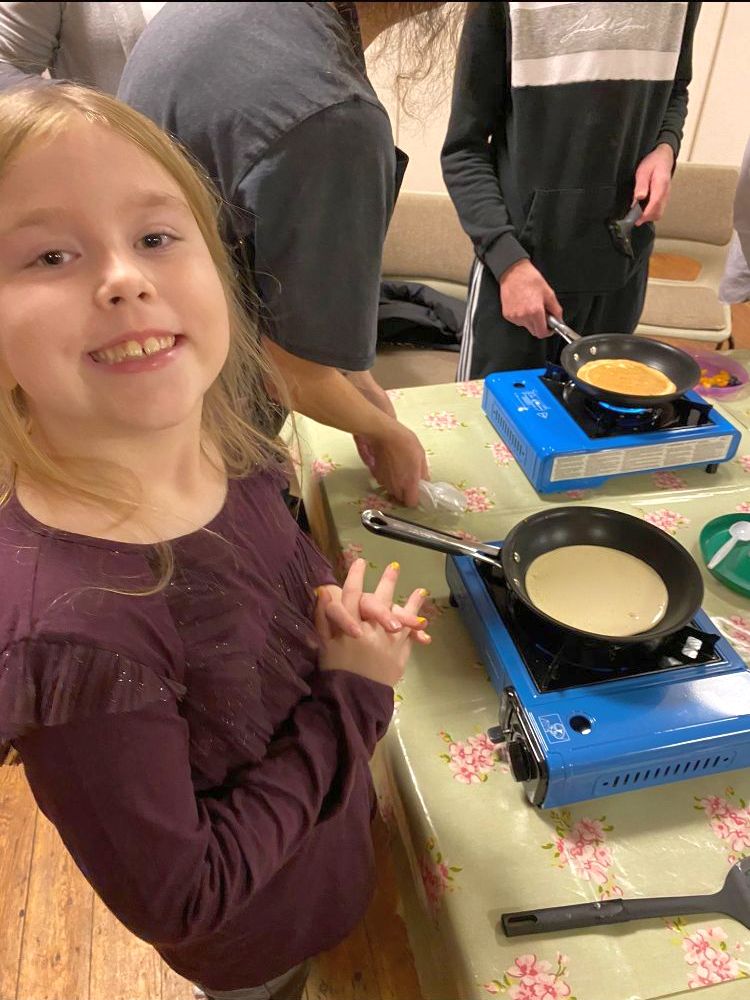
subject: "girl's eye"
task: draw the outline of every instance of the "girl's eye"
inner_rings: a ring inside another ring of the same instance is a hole
[[[143,236],[139,242],[145,249],[159,249],[168,246],[175,238],[165,233],[150,233]]]
[[[38,257],[35,262],[38,266],[45,267],[55,267],[60,266],[73,258],[73,254],[62,250],[54,249],[45,252]]]

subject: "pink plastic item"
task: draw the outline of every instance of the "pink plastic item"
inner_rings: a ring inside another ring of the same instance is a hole
[[[739,384],[722,387],[705,387],[699,384],[694,388],[701,396],[716,398],[720,400],[730,398],[742,391],[750,380],[750,376],[746,368],[737,361],[730,358],[718,351],[713,353],[694,351],[690,353],[701,366],[701,375],[711,377],[721,371],[725,371],[736,378]]]

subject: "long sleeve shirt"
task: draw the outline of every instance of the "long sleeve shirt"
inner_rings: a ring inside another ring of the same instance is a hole
[[[168,587],[151,596],[129,596],[115,590],[145,590],[153,581],[152,548],[57,532],[38,523],[13,500],[0,511],[0,545],[5,556],[0,605],[0,738],[14,741],[38,804],[57,828],[78,866],[109,908],[132,932],[152,944],[177,972],[210,989],[229,990],[259,985],[342,939],[363,915],[374,882],[370,824],[373,800],[368,761],[392,714],[393,690],[346,671],[322,672],[317,666],[318,644],[311,622],[314,586],[333,580],[329,567],[285,510],[276,474],[260,473],[232,484],[223,510],[207,528],[174,541],[175,573]]]
[[[692,61],[692,41],[700,3],[489,3],[474,4],[465,22],[458,58],[450,120],[442,154],[443,176],[463,226],[473,241],[477,255],[498,279],[516,260],[530,258],[557,292],[605,293],[624,286],[632,264],[612,243],[606,222],[623,216],[631,205],[637,163],[660,143],[668,143],[677,156],[686,112]],[[654,238],[652,225],[636,227],[632,240],[637,259],[649,251]]]
[[[46,71],[52,80],[67,80],[91,86],[112,94],[116,93],[126,58],[146,25],[145,8],[156,8],[158,4],[96,2],[0,2],[0,91],[18,85],[46,85],[50,81],[41,77]]]

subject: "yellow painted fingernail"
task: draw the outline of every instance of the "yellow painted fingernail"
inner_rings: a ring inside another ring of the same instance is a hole
[[[394,561],[389,564],[389,569],[394,570],[392,571],[397,571],[400,569],[400,565],[398,562]]]
[[[429,590],[425,588],[421,588],[419,592],[419,593],[421,597],[426,597],[430,596],[430,592]]]
[[[427,618],[422,616],[418,616],[416,620],[421,625],[425,624],[427,622]]]

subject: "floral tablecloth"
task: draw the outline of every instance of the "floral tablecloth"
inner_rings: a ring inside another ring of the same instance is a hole
[[[425,1000],[506,997],[510,1000],[634,1000],[683,996],[705,987],[713,1000],[750,999],[750,931],[730,919],[715,916],[647,921],[561,935],[508,939],[496,930],[501,912],[619,897],[709,892],[719,889],[732,862],[750,853],[750,769],[590,801],[564,809],[542,812],[529,805],[484,732],[497,721],[498,699],[455,609],[449,607],[442,555],[374,536],[363,529],[358,516],[367,507],[395,510],[369,478],[348,435],[299,418],[302,491],[315,536],[341,568],[361,554],[369,561],[371,583],[390,560],[401,562],[400,598],[419,585],[431,590],[426,609],[434,643],[417,648],[396,697],[395,719],[374,763],[382,811],[391,826],[405,914]],[[736,458],[710,476],[702,469],[618,477],[596,490],[539,497],[481,411],[481,382],[391,391],[400,419],[415,430],[427,450],[433,479],[452,482],[465,492],[469,508],[463,517],[419,513],[419,521],[481,540],[499,540],[523,516],[552,505],[587,503],[633,513],[671,533],[702,563],[697,541],[702,524],[721,513],[750,510],[750,434],[744,438]],[[705,573],[705,607],[750,663],[750,603]],[[750,428],[750,396],[742,396],[721,408],[741,429]]]

